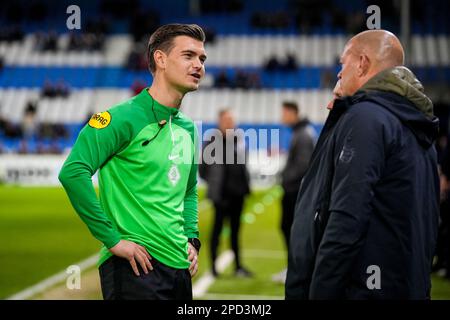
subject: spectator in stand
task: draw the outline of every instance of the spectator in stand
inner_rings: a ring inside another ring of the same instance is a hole
[[[281,65],[276,56],[271,56],[267,62],[265,66],[265,70],[268,71],[276,71],[280,69],[281,67]]]
[[[68,51],[79,51],[83,50],[84,47],[83,42],[81,36],[75,33],[71,33],[69,37],[69,44],[67,48]]]
[[[297,61],[295,55],[291,53],[288,53],[286,56],[286,61],[283,67],[284,70],[287,71],[295,71],[299,68],[298,67]]]
[[[53,52],[57,50],[57,45],[58,37],[55,31],[50,31],[49,33],[44,36],[44,44],[42,50],[45,51],[51,51]]]
[[[41,92],[41,96],[46,97],[53,97],[55,96],[55,92],[53,87],[50,81],[49,80],[45,80],[44,85]]]
[[[63,79],[59,79],[57,83],[55,85],[49,80],[45,80],[44,85],[41,92],[41,96],[44,97],[50,98],[59,97],[68,97],[70,93],[70,89],[68,85]]]
[[[238,70],[236,73],[235,80],[235,86],[236,88],[247,89],[249,88],[248,83],[248,78],[247,74],[243,71],[242,70]]]
[[[68,134],[66,127],[63,124],[59,123],[58,124],[54,124],[52,125],[53,135],[54,139],[67,139],[69,135]]]
[[[4,121],[2,125],[4,126],[3,129],[3,130],[5,137],[10,138],[21,138],[23,137],[23,133],[22,132],[21,127],[14,124],[7,120],[2,120]]]
[[[222,70],[215,78],[214,83],[214,87],[219,88],[229,88],[252,89],[258,89],[262,87],[261,79],[258,73],[254,72],[247,72],[243,70],[237,70],[234,79],[230,79],[227,74],[225,70]]]
[[[258,73],[249,73],[247,77],[247,84],[248,88],[255,89],[261,89],[262,87],[261,79]]]
[[[70,92],[69,86],[68,85],[63,79],[59,79],[54,88],[56,95],[56,96],[65,98],[69,96]]]
[[[34,101],[29,101],[27,104],[22,121],[22,129],[23,135],[25,139],[30,139],[34,137],[36,133],[37,129],[37,125],[36,116],[35,118],[37,108],[36,107],[36,102]]]
[[[232,83],[230,79],[229,79],[225,70],[222,70],[216,77],[215,79],[214,86],[218,88],[228,88],[232,87]]]
[[[294,54],[292,53],[287,53],[285,61],[279,61],[278,59],[275,55],[270,57],[264,67],[265,70],[271,72],[281,71],[285,71],[289,72],[291,71],[295,71],[298,69],[298,65],[297,60]]]

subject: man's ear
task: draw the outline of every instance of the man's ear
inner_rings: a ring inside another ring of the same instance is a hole
[[[166,67],[166,60],[167,56],[163,51],[159,50],[155,50],[154,55],[153,55],[156,66],[164,70]]]
[[[358,76],[362,77],[366,75],[369,71],[371,62],[369,58],[366,54],[362,54],[359,56],[358,69]]]

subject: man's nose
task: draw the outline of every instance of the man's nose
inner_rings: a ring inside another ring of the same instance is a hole
[[[195,59],[193,65],[194,68],[196,69],[200,69],[202,68],[202,64],[200,60],[199,59]]]

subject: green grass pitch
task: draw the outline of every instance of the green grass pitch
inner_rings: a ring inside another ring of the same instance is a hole
[[[94,239],[73,210],[62,188],[27,188],[0,186],[0,262],[0,298],[3,299],[65,269],[70,265],[82,260],[97,252],[101,244]],[[220,277],[214,281],[202,299],[265,298],[283,299],[284,286],[271,282],[271,276],[282,269],[286,263],[286,255],[279,226],[280,212],[279,198],[281,193],[278,187],[269,190],[254,192],[246,201],[242,217],[241,246],[243,251],[242,263],[256,274],[252,279],[238,279],[233,276],[233,264],[231,263]],[[213,210],[204,199],[204,190],[200,190],[200,208],[199,219],[202,244],[199,273],[194,279],[194,283],[206,272],[210,270],[209,251],[208,245],[213,217]],[[433,299],[450,299],[450,282],[433,276]],[[226,226],[221,237],[220,252],[229,249],[229,230]],[[87,299],[100,299],[102,294],[97,290],[87,296],[81,297]]]

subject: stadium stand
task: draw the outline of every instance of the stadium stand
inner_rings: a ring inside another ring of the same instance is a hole
[[[208,31],[206,74],[201,91],[186,97],[182,110],[196,121],[202,121],[207,127],[213,125],[218,110],[225,106],[233,107],[242,126],[276,125],[280,129],[279,109],[282,100],[291,99],[298,101],[304,115],[310,118],[319,129],[327,114],[326,105],[339,68],[338,57],[351,33],[365,27],[355,13],[367,7],[365,2],[350,2],[338,0],[313,2],[303,1],[217,1],[203,1],[183,2],[168,0],[156,7],[142,1],[127,2],[119,0],[104,0],[97,4],[86,1],[79,2],[87,21],[85,31],[70,32],[53,18],[56,12],[65,12],[66,2],[50,5],[50,1],[38,1],[39,7],[33,9],[34,20],[25,22],[17,10],[28,10],[23,0],[6,7],[5,13],[0,15],[0,55],[3,66],[0,70],[0,119],[18,128],[22,127],[27,106],[32,101],[36,103],[35,123],[40,124],[58,124],[66,127],[68,134],[59,141],[62,150],[71,146],[90,113],[102,111],[134,94],[135,89],[150,84],[151,76],[145,66],[145,45],[149,33],[160,24],[173,21],[198,23]],[[433,2],[415,1],[412,7],[412,34],[409,65],[431,90],[430,94],[447,103],[448,96],[442,88],[450,83],[450,39],[448,23],[444,13],[449,5],[444,1]],[[20,145],[18,137],[9,137],[0,129],[2,152],[17,152]],[[380,1],[381,6],[389,6],[389,10],[384,10],[383,23],[397,33],[399,28],[391,11],[397,8]],[[66,96],[51,97],[42,95],[43,87],[52,85],[65,87]],[[40,140],[36,134],[28,139]],[[47,139],[41,143],[54,143]]]

